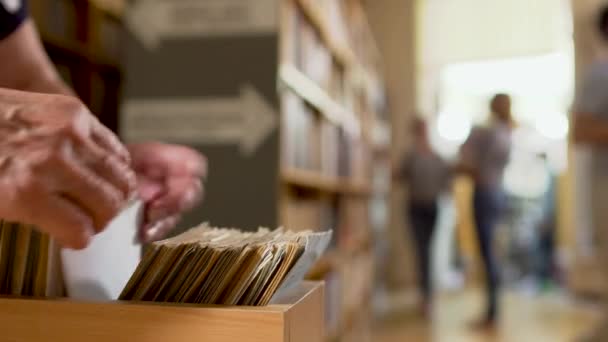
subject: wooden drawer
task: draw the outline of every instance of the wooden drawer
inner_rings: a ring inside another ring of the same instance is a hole
[[[258,342],[321,342],[324,336],[323,293],[323,284],[318,282],[304,282],[287,296],[266,307],[243,307],[203,306],[133,302],[88,303],[69,300],[49,300],[0,298],[0,331],[2,341],[89,342],[159,342],[163,341],[178,342],[242,342],[247,341]]]

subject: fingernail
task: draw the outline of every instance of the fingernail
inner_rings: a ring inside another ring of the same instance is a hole
[[[149,228],[145,231],[144,237],[145,242],[152,242],[158,234],[160,230],[162,222],[158,222],[154,224]]]

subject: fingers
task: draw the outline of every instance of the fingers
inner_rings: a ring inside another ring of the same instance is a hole
[[[130,165],[130,157],[129,153],[127,149],[120,141],[116,135],[96,120],[92,125],[92,130],[91,134],[93,141],[97,144],[102,148],[112,154],[116,155],[122,161]]]
[[[188,152],[186,153],[190,156],[184,156],[185,161],[185,168],[188,172],[188,174],[192,177],[206,179],[208,171],[208,166],[206,157],[205,157],[196,151],[191,149],[187,148]]]
[[[150,204],[148,215],[148,222],[155,222],[176,214],[192,209],[202,198],[203,187],[200,179],[185,177],[177,177],[166,180],[166,190],[164,194]]]
[[[78,154],[79,157],[83,159],[84,163],[96,174],[104,179],[122,192],[124,198],[129,198],[136,188],[136,177],[134,172],[127,163],[118,156],[107,152],[88,139],[82,139]]]
[[[141,238],[142,242],[147,243],[159,240],[165,238],[168,234],[177,224],[181,218],[181,215],[177,214],[165,218],[161,220],[154,223],[149,224],[144,227],[141,233]]]
[[[154,178],[165,177],[166,175],[190,177],[205,178],[207,174],[207,162],[206,158],[195,150],[185,146],[166,144],[154,142],[145,142],[147,143],[133,144],[129,145],[134,168],[140,173],[144,173]]]
[[[54,179],[54,190],[63,194],[80,207],[84,209],[93,219],[94,232],[101,232],[105,227],[123,208],[127,199],[119,189],[86,167],[67,151],[57,160],[58,172],[53,175]]]
[[[87,247],[95,232],[92,218],[88,214],[88,213],[68,199],[60,195],[43,194],[38,193],[30,198],[30,205],[36,209],[36,214],[31,216],[33,218],[31,223],[53,236],[63,247],[75,249],[81,249]]]
[[[148,178],[146,175],[139,175],[137,180],[138,184],[138,194],[140,199],[146,203],[150,203],[161,195],[164,190],[163,183],[156,180]]]

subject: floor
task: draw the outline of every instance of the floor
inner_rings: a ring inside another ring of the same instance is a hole
[[[471,323],[481,311],[482,300],[480,294],[472,291],[459,294],[442,296],[438,302],[434,311],[432,323],[427,323],[420,319],[413,313],[395,314],[390,318],[375,327],[373,342],[434,341],[445,342],[476,342],[480,341],[523,342],[549,341],[553,342],[568,341],[576,341],[578,337],[593,329],[599,321],[599,313],[588,305],[574,304],[562,296],[554,294],[539,296],[516,294],[506,294],[503,299],[503,314],[499,325],[495,332],[480,333],[470,327]]]

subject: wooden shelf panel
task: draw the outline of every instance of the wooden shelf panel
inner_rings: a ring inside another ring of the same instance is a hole
[[[332,98],[327,92],[294,66],[289,64],[282,64],[279,69],[279,77],[280,81],[309,104],[320,112],[326,119],[335,124],[341,126],[346,130],[353,133],[360,133],[360,123],[353,113],[349,111]]]
[[[52,48],[60,50],[65,54],[73,56],[86,61],[96,66],[114,69],[118,71],[121,69],[119,63],[104,57],[95,55],[89,51],[85,44],[75,42],[60,38],[50,33],[42,31],[44,32],[40,32],[42,42]]]
[[[318,173],[319,172],[304,170],[290,169],[281,171],[282,181],[288,185],[331,193],[345,194],[362,195],[366,196],[371,194],[371,189],[370,185],[362,183],[325,176]]]
[[[96,8],[102,12],[115,18],[115,19],[122,20],[125,14],[126,8],[126,0],[89,0]]]

